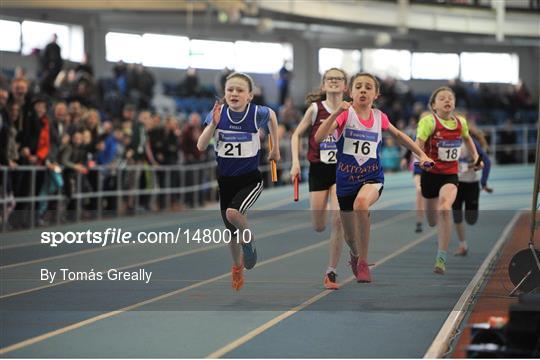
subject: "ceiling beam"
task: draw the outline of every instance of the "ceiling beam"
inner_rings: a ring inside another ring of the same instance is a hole
[[[208,7],[208,1],[171,0],[85,0],[71,1],[73,0],[1,0],[1,8],[58,9],[91,10],[128,10],[175,11],[186,11],[190,10],[199,11],[205,11]],[[239,2],[235,0],[230,0],[233,2]],[[224,3],[230,2],[227,0]]]
[[[491,8],[468,8],[434,5],[408,4],[408,1],[400,0],[396,3],[370,0],[355,1],[349,0],[290,1],[280,0],[262,0],[257,3],[260,9],[287,14],[322,20],[342,21],[348,23],[354,22],[361,24],[416,30],[464,33],[468,34],[489,35],[501,37],[501,35],[540,38],[540,15],[534,12],[526,13],[507,13],[502,16],[500,11],[497,19],[497,14]]]

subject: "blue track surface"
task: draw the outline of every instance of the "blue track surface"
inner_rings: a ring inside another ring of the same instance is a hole
[[[222,228],[221,221],[215,208],[194,212],[155,214],[140,217],[110,220],[0,235],[0,310],[1,318],[0,355],[4,357],[195,357],[217,356],[248,358],[261,357],[422,357],[463,291],[494,244],[518,209],[530,208],[533,168],[520,166],[494,167],[490,181],[495,194],[481,194],[479,223],[466,229],[472,253],[466,258],[449,258],[448,273],[444,276],[433,275],[432,269],[436,247],[436,233],[430,228],[419,235],[414,233],[414,189],[410,174],[387,174],[384,193],[373,209],[369,262],[375,263],[373,284],[359,284],[349,281],[338,292],[323,291],[322,278],[328,259],[328,230],[317,234],[311,227],[306,184],[301,187],[301,202],[292,203],[292,186],[265,190],[249,215],[255,237],[259,258],[258,266],[246,273],[246,284],[240,292],[233,292],[229,285],[230,255],[226,246],[183,243],[179,246],[151,246],[131,245],[101,248],[85,245],[52,248],[39,244],[40,231],[94,231],[114,227],[132,231],[174,231],[178,228]],[[153,272],[152,282],[74,281],[50,285],[39,280],[40,268],[57,269],[61,267],[77,270],[120,268],[128,270],[143,268]],[[350,280],[350,269],[345,265],[348,258],[345,248],[337,271],[341,282]],[[457,246],[453,241],[450,252]]]

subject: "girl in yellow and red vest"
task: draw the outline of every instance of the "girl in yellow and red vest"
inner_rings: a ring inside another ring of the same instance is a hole
[[[433,167],[421,173],[421,181],[422,195],[425,200],[425,207],[427,219],[430,226],[438,225],[438,249],[435,264],[434,272],[438,274],[444,274],[446,269],[447,251],[451,236],[452,222],[451,215],[452,205],[456,197],[458,182],[458,163],[460,156],[460,149],[463,140],[473,160],[471,167],[480,168],[482,164],[469,132],[466,119],[455,115],[455,94],[449,87],[440,87],[432,93],[429,103],[432,113],[420,119],[417,130],[416,140],[418,144],[435,163]]]

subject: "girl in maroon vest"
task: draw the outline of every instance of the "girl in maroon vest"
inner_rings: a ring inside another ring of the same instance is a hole
[[[306,98],[309,106],[303,118],[294,132],[291,139],[292,157],[291,178],[292,182],[296,176],[300,177],[299,145],[300,146],[299,138],[309,129],[309,146],[307,156],[310,163],[309,172],[309,181],[310,201],[313,225],[316,232],[323,232],[326,226],[327,208],[328,201],[330,198],[330,210],[332,210],[332,228],[330,242],[330,253],[329,264],[323,282],[325,288],[339,290],[339,284],[336,279],[336,269],[342,249],[343,241],[343,232],[339,215],[339,208],[336,195],[336,176],[337,150],[334,136],[330,135],[320,144],[315,141],[314,136],[323,120],[329,117],[339,106],[347,89],[347,75],[344,70],[337,68],[331,68],[324,73],[320,90],[309,94]]]
[[[431,169],[422,172],[421,179],[422,196],[425,200],[427,220],[430,226],[438,225],[438,250],[436,258],[434,272],[438,274],[445,274],[447,251],[451,236],[452,222],[451,215],[452,205],[456,197],[458,182],[458,164],[462,140],[467,148],[473,160],[471,167],[480,168],[482,165],[475,146],[470,136],[466,119],[454,114],[455,106],[455,94],[449,87],[441,87],[434,91],[430,98],[429,103],[432,113],[422,118],[418,124],[416,140],[419,145],[435,163]]]

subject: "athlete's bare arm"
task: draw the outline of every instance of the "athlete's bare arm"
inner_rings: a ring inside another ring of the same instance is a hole
[[[433,163],[433,160],[426,155],[423,150],[423,144],[421,148],[418,143],[416,143],[408,136],[394,126],[390,122],[388,130],[392,136],[396,139],[396,141],[410,150],[419,158],[420,166],[422,167],[424,163]]]
[[[479,169],[483,168],[483,163],[481,160],[477,165],[477,163],[479,159],[479,155],[473,141],[471,136],[468,137],[464,139],[464,143],[472,157],[473,161],[473,166],[475,170],[479,170]]]
[[[200,151],[205,151],[207,148],[209,143],[213,136],[219,122],[221,111],[221,105],[217,102],[215,102],[212,112],[212,123],[206,126],[199,138],[197,144],[197,149]]]
[[[313,116],[313,108],[310,106],[305,113],[304,116],[293,133],[291,137],[291,144],[292,164],[290,172],[291,181],[294,181],[294,177],[300,174],[300,162],[299,158],[300,148],[300,138],[307,130],[311,125],[311,120]]]
[[[329,118],[325,119],[319,127],[314,137],[316,142],[320,143],[337,128],[336,118],[343,112],[346,111],[350,108],[351,104],[350,102],[342,101],[338,108],[331,114]]]
[[[277,117],[275,113],[272,109],[269,109],[270,114],[269,129],[269,135],[273,143],[272,150],[269,154],[268,160],[280,161],[279,140],[277,135],[278,131],[278,126]]]

